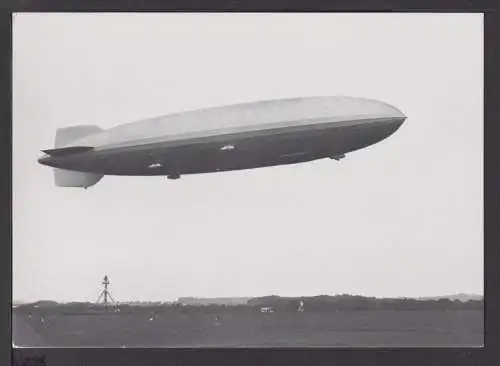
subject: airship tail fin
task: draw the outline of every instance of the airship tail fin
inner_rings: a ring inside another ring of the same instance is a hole
[[[62,169],[57,168],[53,168],[54,173],[55,185],[59,187],[81,187],[86,188],[94,185],[102,179],[103,175]],[[86,136],[103,131],[100,127],[93,125],[81,125],[56,129],[55,144],[55,149],[45,152],[54,154],[59,151],[64,151],[75,148],[62,149],[67,145]]]
[[[62,128],[57,129],[55,139],[55,147],[58,148],[64,147],[66,145],[84,137],[89,135],[103,131],[100,127],[93,125],[82,125],[78,126],[74,126]]]
[[[102,179],[103,175],[99,174],[90,173],[68,170],[56,168],[53,168],[54,171],[55,185],[59,187],[81,187],[86,188],[94,185]]]

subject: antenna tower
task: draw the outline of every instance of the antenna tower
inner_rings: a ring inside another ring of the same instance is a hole
[[[101,293],[98,298],[96,302],[99,303],[102,297],[104,306],[107,307],[108,305],[108,299],[109,299],[113,302],[115,302],[111,295],[111,294],[108,289],[108,284],[109,286],[110,282],[107,275],[105,275],[102,284],[104,287],[103,291]]]

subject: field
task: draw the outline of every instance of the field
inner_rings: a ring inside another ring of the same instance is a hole
[[[19,347],[296,347],[483,347],[483,312],[477,310],[431,311],[379,310],[375,311],[344,311],[299,313],[289,312],[277,313],[240,312],[194,313],[171,312],[153,314],[147,311],[132,313],[63,314],[35,312],[29,314],[13,311],[13,343]]]

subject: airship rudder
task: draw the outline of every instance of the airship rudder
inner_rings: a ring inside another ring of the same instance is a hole
[[[74,126],[57,129],[55,138],[54,149],[47,150],[43,150],[44,153],[50,156],[57,156],[59,152],[72,154],[79,153],[93,149],[92,147],[70,147],[65,149],[64,147],[84,137],[104,131],[102,128],[94,125],[82,125],[78,126]],[[54,167],[53,170],[55,185],[58,187],[82,187],[86,188],[94,185],[102,179],[103,174],[98,174],[58,168]]]

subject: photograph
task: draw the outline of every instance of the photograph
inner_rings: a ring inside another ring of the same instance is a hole
[[[484,117],[483,14],[479,13],[75,13],[12,13],[12,348],[319,348],[484,347],[483,124]]]

